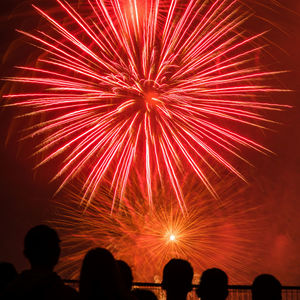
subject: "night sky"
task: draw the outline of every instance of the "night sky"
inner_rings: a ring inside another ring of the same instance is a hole
[[[272,127],[274,131],[258,132],[255,138],[277,154],[268,156],[251,152],[243,154],[253,163],[254,167],[244,166],[242,171],[249,183],[250,187],[241,198],[253,199],[253,204],[261,203],[264,207],[268,224],[265,234],[265,239],[268,245],[265,256],[261,259],[265,262],[253,267],[258,273],[267,272],[271,273],[278,277],[283,284],[290,284],[300,285],[300,237],[299,233],[300,223],[300,204],[299,200],[300,188],[300,124],[299,120],[300,112],[299,98],[300,58],[300,37],[299,33],[300,25],[300,5],[298,0],[282,1],[288,7],[284,9],[273,5],[270,9],[255,6],[257,13],[272,21],[279,29],[274,28],[268,33],[268,37],[275,45],[272,54],[276,59],[276,66],[282,69],[290,71],[280,77],[281,85],[294,91],[277,96],[278,101],[294,106],[289,110],[271,116],[283,124]],[[49,183],[56,166],[52,163],[37,170],[33,170],[36,160],[30,156],[35,143],[31,140],[24,143],[17,141],[22,136],[21,129],[25,126],[23,121],[12,121],[17,111],[13,109],[1,109],[0,114],[0,177],[1,203],[0,216],[1,220],[0,233],[0,260],[9,261],[15,264],[19,271],[28,266],[22,255],[22,249],[23,237],[30,227],[52,219],[55,211],[53,195],[58,186],[58,182]],[[33,1],[9,0],[0,3],[1,41],[0,49],[1,65],[1,77],[9,76],[15,72],[12,66],[25,64],[27,60],[32,55],[32,47],[13,29],[18,28],[30,30],[39,24],[39,19],[28,4]],[[265,26],[262,30],[271,28],[271,25],[258,23],[253,25],[253,31],[257,30],[256,26]],[[7,92],[7,86],[3,86],[2,91]],[[52,2],[43,0],[43,5]],[[244,1],[251,5],[252,1]],[[255,243],[260,244],[259,239]]]

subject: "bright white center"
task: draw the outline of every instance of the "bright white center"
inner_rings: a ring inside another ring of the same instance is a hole
[[[170,240],[173,241],[175,240],[175,235],[171,234],[170,236]]]

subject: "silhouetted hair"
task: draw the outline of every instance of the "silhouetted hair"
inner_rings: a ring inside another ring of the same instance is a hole
[[[165,266],[163,270],[162,288],[168,291],[175,291],[188,292],[192,290],[193,269],[189,262],[185,260],[181,259],[171,259]]]
[[[82,265],[80,276],[79,285],[79,289],[80,295],[82,299],[103,299],[107,300],[112,299],[119,299],[122,292],[121,287],[119,270],[117,269],[116,262],[113,256],[107,249],[101,248],[95,248],[88,251],[84,258]]]
[[[145,289],[134,289],[132,292],[132,293],[135,297],[138,300],[157,300],[157,299],[156,295],[152,291]]]
[[[121,278],[126,289],[129,291],[131,290],[133,281],[133,277],[132,272],[130,267],[125,261],[121,260],[117,260],[116,263],[118,268],[120,272]]]
[[[24,255],[29,261],[32,266],[36,266],[53,267],[57,264],[60,253],[59,238],[57,232],[53,229],[46,225],[39,225],[30,229],[26,235],[24,241]]]
[[[282,299],[281,292],[281,284],[273,275],[267,274],[261,274],[254,279],[252,286],[252,299],[255,300],[280,300]]]
[[[212,268],[204,271],[201,276],[200,281],[199,287],[197,288],[196,292],[199,298],[204,299],[225,299],[228,295],[228,278],[225,272],[217,268]]]

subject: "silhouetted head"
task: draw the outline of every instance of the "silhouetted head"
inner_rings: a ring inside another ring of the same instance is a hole
[[[121,260],[116,260],[117,266],[120,272],[121,278],[125,287],[128,291],[131,291],[133,281],[133,277],[132,272],[130,267],[125,261]]]
[[[168,295],[169,293],[181,295],[186,294],[192,290],[193,269],[189,262],[185,260],[179,259],[171,259],[165,266],[163,270],[162,288],[166,290]]]
[[[280,300],[282,299],[281,294],[281,283],[273,276],[269,274],[261,274],[254,279],[252,286],[252,299],[255,300]]]
[[[204,300],[223,300],[227,298],[228,294],[228,278],[225,272],[219,269],[215,268],[211,268],[203,272],[201,277],[199,286],[196,291],[198,297]]]
[[[132,292],[132,293],[135,297],[138,300],[157,300],[157,298],[155,294],[151,290],[141,289],[134,289]]]
[[[8,284],[14,280],[17,276],[17,272],[13,264],[6,262],[0,262],[0,292],[7,287]]]
[[[79,289],[81,296],[84,299],[114,299],[118,299],[121,292],[120,276],[119,271],[117,268],[116,262],[113,256],[107,249],[101,248],[95,248],[88,251],[84,258],[82,265],[80,276]]]
[[[38,267],[41,268],[48,268],[53,269],[56,264],[57,264],[60,253],[59,238],[57,232],[53,229],[46,225],[39,225],[34,227],[29,230],[25,237],[24,244],[24,256],[28,259],[30,263],[32,268]]]

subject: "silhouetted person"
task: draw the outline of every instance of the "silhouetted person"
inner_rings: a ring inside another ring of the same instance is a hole
[[[132,272],[130,267],[125,261],[121,260],[116,260],[116,263],[119,270],[121,276],[121,280],[122,280],[126,290],[129,294],[132,288],[133,278]]]
[[[163,274],[162,287],[166,292],[167,300],[185,300],[188,294],[192,289],[193,269],[188,261],[180,259],[171,259],[165,266],[163,270]]]
[[[0,295],[4,292],[7,287],[15,280],[18,274],[13,264],[6,262],[0,262]],[[0,298],[1,300],[1,296]]]
[[[23,271],[17,278],[8,292],[7,299],[28,299],[33,300],[37,299],[41,300],[56,299],[54,300],[67,299],[78,299],[78,295],[76,291],[70,287],[65,285],[61,279],[53,270],[59,259],[60,251],[59,238],[55,230],[46,225],[38,225],[38,226],[31,228],[26,235],[24,241],[24,255],[29,261],[31,269]]]
[[[140,300],[157,300],[157,298],[155,294],[151,290],[143,289],[134,289],[132,292],[133,296],[134,294],[135,299]]]
[[[199,286],[196,291],[198,297],[202,300],[224,300],[227,298],[228,294],[228,278],[225,272],[217,268],[212,268],[204,271],[201,276]]]
[[[101,248],[95,248],[88,251],[84,258],[82,265],[80,276],[79,287],[79,291],[81,299],[86,300],[121,300],[126,299],[130,296],[126,292],[123,284],[122,283],[121,276],[119,271],[115,260],[113,256],[107,249]]]
[[[252,299],[255,300],[280,300],[282,299],[281,292],[281,283],[273,276],[269,274],[261,274],[254,279],[252,286]]]

